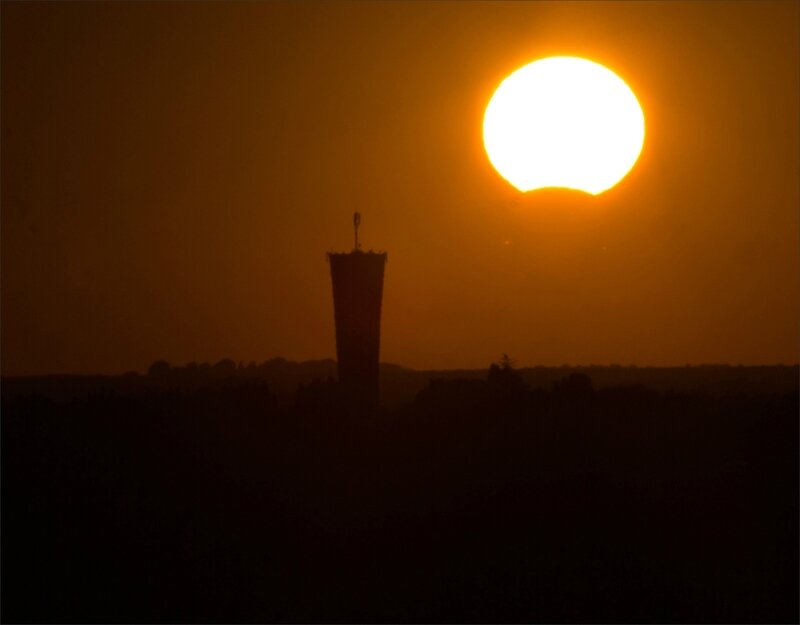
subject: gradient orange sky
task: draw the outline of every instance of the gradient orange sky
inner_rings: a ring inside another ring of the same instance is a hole
[[[419,368],[485,367],[506,351],[522,365],[599,364],[676,365],[707,363],[773,364],[798,362],[800,303],[800,48],[800,4],[793,2],[546,3],[456,2],[314,3],[2,3],[2,374],[141,372],[158,357],[172,362],[335,357],[331,286],[324,252],[352,247],[351,212],[361,211],[363,247],[387,250],[381,360]],[[522,64],[551,55],[580,55],[610,67],[633,88],[646,114],[646,140],[640,160],[626,179],[601,197],[551,190],[522,195],[493,171],[482,146],[482,116],[499,81]]]

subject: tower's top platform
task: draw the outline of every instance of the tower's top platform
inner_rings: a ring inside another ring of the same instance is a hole
[[[360,262],[374,262],[380,260],[386,263],[388,256],[387,252],[369,250],[365,252],[361,250],[354,250],[350,252],[328,252],[327,256],[329,260],[336,259],[337,261],[346,259],[353,259],[353,262],[357,262],[361,259],[364,259]]]

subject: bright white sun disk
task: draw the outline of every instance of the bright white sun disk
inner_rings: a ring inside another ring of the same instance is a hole
[[[644,142],[644,116],[636,96],[620,77],[602,65],[576,57],[549,57],[524,66],[507,77],[496,90],[487,107],[484,118],[484,144],[489,160],[502,176],[522,192],[548,187],[563,187],[580,190],[596,195],[614,186],[626,175],[639,157]]]

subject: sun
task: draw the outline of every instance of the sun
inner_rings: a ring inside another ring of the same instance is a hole
[[[516,188],[524,192],[547,187],[565,187],[596,195],[613,187],[630,171],[641,153],[645,131],[644,114],[634,93],[622,79],[609,69],[597,63],[577,57],[549,57],[525,65],[507,77],[495,91],[485,111],[483,127],[484,144],[489,160],[498,172]]]

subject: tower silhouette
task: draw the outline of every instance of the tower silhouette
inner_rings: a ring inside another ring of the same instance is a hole
[[[358,239],[358,228],[360,224],[360,213],[354,213],[355,246],[351,253],[328,253],[332,279],[339,383],[343,398],[351,412],[362,414],[376,409],[379,401],[379,359],[381,306],[386,253],[362,252]]]

